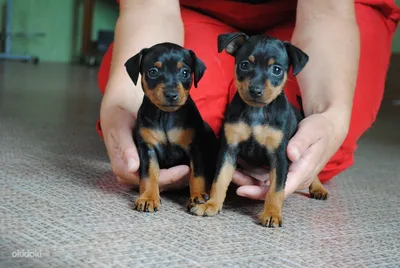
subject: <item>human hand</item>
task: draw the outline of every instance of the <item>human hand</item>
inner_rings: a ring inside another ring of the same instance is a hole
[[[296,191],[308,188],[313,180],[318,174],[333,155],[339,148],[347,134],[348,128],[343,122],[335,111],[328,111],[323,113],[310,115],[300,122],[297,133],[289,142],[287,150],[287,154],[292,163],[289,168],[285,190],[285,198]],[[233,182],[238,185],[237,194],[249,198],[263,200],[268,190],[268,175],[267,170],[253,167],[244,163],[240,163],[245,169],[236,171],[233,177]]]
[[[120,183],[138,186],[139,184],[139,176],[138,172],[140,161],[136,147],[133,140],[132,131],[135,125],[136,117],[136,113],[123,108],[117,105],[108,105],[106,96],[102,101],[101,116],[101,125],[105,144],[113,171]],[[188,184],[189,167],[182,165],[167,169],[160,170],[159,185],[160,191],[171,189],[175,189],[183,187]]]

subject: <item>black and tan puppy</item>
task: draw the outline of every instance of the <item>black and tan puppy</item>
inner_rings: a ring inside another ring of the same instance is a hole
[[[208,198],[208,188],[211,184],[215,170],[216,146],[216,137],[208,124],[204,122],[194,102],[188,93],[193,83],[196,88],[206,69],[204,63],[196,56],[194,52],[172,43],[161,43],[142,50],[126,62],[126,69],[135,86],[141,73],[141,84],[144,91],[144,96],[142,104],[138,112],[134,135],[134,140],[137,147],[140,160],[139,174],[140,178],[140,196],[135,202],[135,209],[144,212],[152,212],[160,209],[160,196],[158,184],[160,169],[168,168],[178,165],[187,165],[191,168],[191,172],[189,184],[190,188],[190,196],[188,207],[205,202]]]
[[[219,52],[224,50],[235,57],[235,75],[237,92],[226,111],[221,136],[221,146],[217,164],[217,169],[208,202],[194,206],[191,210],[192,214],[213,216],[221,210],[226,196],[226,192],[233,175],[238,157],[250,164],[257,166],[269,166],[270,189],[265,198],[264,210],[259,217],[261,225],[269,227],[277,227],[282,225],[282,209],[284,198],[284,189],[290,163],[286,153],[286,149],[289,141],[296,131],[298,122],[302,119],[302,115],[288,102],[283,90],[286,83],[290,66],[295,76],[302,70],[308,61],[308,56],[301,50],[288,42],[283,42],[274,38],[261,35],[250,37],[243,33],[228,33],[218,36],[218,48]],[[317,177],[309,188],[312,197],[318,199],[326,199],[328,194]]]

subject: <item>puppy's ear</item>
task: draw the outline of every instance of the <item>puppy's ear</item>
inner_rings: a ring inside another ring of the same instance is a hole
[[[222,52],[225,49],[228,54],[234,55],[236,52],[243,44],[249,37],[249,36],[244,33],[240,32],[236,32],[232,33],[220,34],[218,37],[218,53]]]
[[[134,84],[137,85],[137,82],[139,74],[141,70],[141,61],[143,57],[147,50],[145,47],[144,49],[143,49],[135,55],[130,58],[126,61],[125,66],[127,72]]]
[[[192,71],[194,75],[194,85],[197,89],[197,85],[200,80],[203,76],[206,69],[206,65],[200,60],[192,50],[189,50],[190,56],[191,54],[193,64],[192,65]]]
[[[293,69],[293,75],[295,76],[303,69],[307,62],[308,62],[309,58],[307,54],[297,47],[286,41],[284,41],[284,46],[285,44],[286,51],[289,57],[290,63],[292,65]]]

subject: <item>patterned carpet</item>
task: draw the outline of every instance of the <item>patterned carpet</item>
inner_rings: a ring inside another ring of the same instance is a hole
[[[185,209],[188,193],[184,191],[162,194],[162,210],[154,214],[145,214],[132,211],[131,204],[138,194],[136,190],[118,184],[111,171],[103,144],[95,131],[100,96],[96,89],[96,70],[77,66],[49,64],[32,65],[20,63],[0,64],[0,189],[0,267],[233,267],[399,267],[400,259],[399,249],[400,163],[400,106],[392,106],[390,100],[386,100],[376,124],[360,141],[354,166],[326,185],[331,197],[326,201],[313,200],[302,194],[294,194],[286,200],[283,211],[284,227],[275,230],[267,229],[256,224],[255,217],[262,208],[262,202],[245,200],[236,197],[233,188],[221,215],[206,218],[190,216]]]

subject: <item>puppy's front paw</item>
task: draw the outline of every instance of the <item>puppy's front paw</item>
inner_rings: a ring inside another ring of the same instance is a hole
[[[209,199],[209,195],[206,193],[200,193],[196,194],[192,194],[190,198],[187,205],[189,211],[192,207],[193,207],[199,204],[205,204]]]
[[[134,209],[140,212],[155,212],[159,210],[160,208],[161,203],[160,198],[159,196],[153,197],[151,197],[144,195],[142,196],[141,196],[137,199],[136,200],[134,205]]]
[[[270,209],[272,210],[266,209],[265,209],[261,215],[259,217],[260,224],[263,226],[271,228],[282,227],[283,222],[281,213],[276,211],[276,209]]]
[[[196,204],[189,209],[191,210],[189,210],[191,214],[199,216],[213,216],[220,212],[221,208],[221,207],[218,203],[213,200],[210,199],[210,200],[203,204]]]

